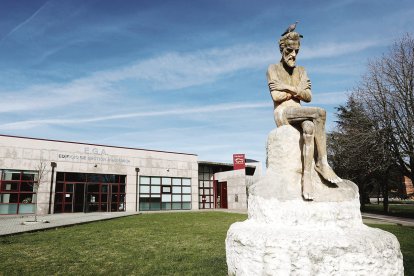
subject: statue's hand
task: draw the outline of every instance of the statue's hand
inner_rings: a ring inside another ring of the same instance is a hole
[[[291,93],[292,92],[291,89],[292,89],[290,85],[285,84],[278,80],[273,80],[273,81],[269,83],[269,87],[271,91],[279,91]]]

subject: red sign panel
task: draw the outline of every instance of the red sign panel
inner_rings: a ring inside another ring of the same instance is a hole
[[[245,169],[245,154],[233,154],[233,162],[234,170]]]

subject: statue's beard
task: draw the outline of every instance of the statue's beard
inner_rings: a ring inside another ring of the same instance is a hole
[[[290,57],[288,58],[284,58],[284,61],[286,65],[293,68],[294,66],[295,68],[296,63],[296,59],[294,57]]]

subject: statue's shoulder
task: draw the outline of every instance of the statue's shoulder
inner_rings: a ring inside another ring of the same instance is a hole
[[[283,66],[279,63],[275,63],[277,64],[271,64],[268,66],[267,75],[274,76],[276,76],[280,74],[279,72],[282,70],[283,70]]]
[[[306,71],[305,67],[301,66],[297,66],[298,71],[301,73],[306,73]]]
[[[275,63],[277,64],[270,64],[268,67],[268,71],[274,71],[278,70],[282,67],[280,63]]]

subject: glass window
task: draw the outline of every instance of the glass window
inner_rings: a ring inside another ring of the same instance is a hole
[[[67,183],[66,186],[66,192],[73,192],[73,188],[74,184],[71,184]]]
[[[56,181],[64,181],[64,179],[65,173],[61,172],[57,172],[56,177]]]
[[[191,195],[182,195],[182,201],[185,202],[183,201],[187,202],[190,202],[191,200]]]
[[[66,204],[67,203],[71,203],[72,201],[72,196],[74,196],[70,193],[65,193],[64,195]],[[94,202],[96,201],[92,201],[90,202]]]
[[[98,182],[102,182],[103,180],[103,179],[102,175],[98,174],[87,174],[87,182],[93,182],[97,183]],[[83,174],[75,173],[80,176]],[[68,179],[65,180],[68,181]],[[82,182],[84,182],[83,180]]]
[[[61,173],[65,175],[64,176],[65,181],[74,182],[86,182],[86,174],[80,173]],[[91,182],[93,181],[88,181]]]
[[[181,203],[172,203],[172,209],[175,210],[180,210],[181,208]]]
[[[150,193],[150,186],[140,186],[140,193]]]
[[[149,185],[150,183],[150,178],[148,177],[141,176],[140,179],[140,184],[142,185],[146,185],[144,184]]]
[[[20,197],[20,203],[25,204],[27,204],[35,202],[34,198],[34,194],[21,194]]]
[[[171,194],[163,194],[162,197],[162,202],[171,202]]]
[[[123,203],[123,208],[118,208],[125,195],[125,188],[121,188],[126,184],[121,185],[117,183],[122,176],[125,180],[125,176],[106,174],[93,174],[69,172],[57,172],[57,182],[55,188],[55,204],[54,208],[55,212],[81,212],[86,210],[87,212],[102,211],[123,211],[126,203]],[[117,184],[105,184],[114,182]]]
[[[171,185],[171,178],[162,178],[162,185]]]
[[[174,194],[181,193],[181,187],[179,186],[173,186],[173,187],[172,193]]]
[[[185,186],[191,186],[191,180],[189,179],[183,179],[182,181],[182,185]]]
[[[119,178],[115,175],[107,174],[103,175],[102,176],[102,182],[105,183],[117,183]]]
[[[62,194],[58,193],[56,194],[55,195],[55,203],[62,203]]]
[[[88,192],[94,192],[98,193],[99,191],[99,184],[89,184],[88,187]],[[68,188],[68,183],[66,188],[67,190]]]
[[[20,180],[20,171],[11,171],[5,170],[3,176],[3,180]]]
[[[114,184],[110,185],[112,186],[112,193],[118,193],[119,188],[118,184]]]
[[[13,193],[11,194],[0,194],[0,203],[18,203],[18,193]]]
[[[27,192],[33,192],[34,190],[34,184],[29,182],[22,182],[21,184],[20,191]]]
[[[19,183],[20,182],[5,182],[7,181],[3,182],[1,186],[2,186],[1,189],[3,191],[18,191]]]
[[[20,204],[19,207],[19,214],[26,214],[33,213],[35,212],[34,208],[35,210],[35,204]]]
[[[33,172],[23,172],[22,175],[22,180],[29,181],[34,181],[36,176],[37,176],[37,173]]]
[[[160,185],[161,183],[161,178],[159,177],[151,177],[151,185]]]
[[[18,204],[0,204],[0,214],[16,214],[17,212],[17,208]]]
[[[107,202],[108,198],[108,195],[106,194],[101,194],[101,202]]]
[[[167,202],[169,203],[164,203],[163,201],[162,206],[162,210],[171,210],[171,203]]]
[[[150,205],[150,210],[154,211],[162,209],[161,208],[161,204],[158,202],[151,202]]]
[[[55,192],[63,192],[64,184],[64,182],[58,182],[56,183]]]
[[[191,201],[191,178],[177,178],[165,177],[150,176],[146,177],[141,177],[140,188],[140,202],[148,202],[142,200],[146,199],[150,202],[149,206],[140,205],[140,207],[147,208],[147,207],[151,210],[168,210],[172,209],[177,210],[182,209],[182,203],[183,199],[181,194],[183,191],[186,195],[185,200]],[[190,206],[190,210],[192,206],[187,204],[186,207]],[[143,208],[139,210],[145,211]]]
[[[163,186],[162,189],[162,193],[171,193],[171,186]]]
[[[150,203],[148,202],[140,202],[139,207],[140,210],[143,211],[149,211],[150,209]]]
[[[191,203],[187,203],[186,202],[182,203],[182,209],[186,210],[190,210],[191,208]]]
[[[102,184],[101,188],[101,192],[104,193],[108,193],[108,185],[106,184]]]
[[[151,186],[151,193],[155,193],[159,194],[160,192],[160,186]]]

